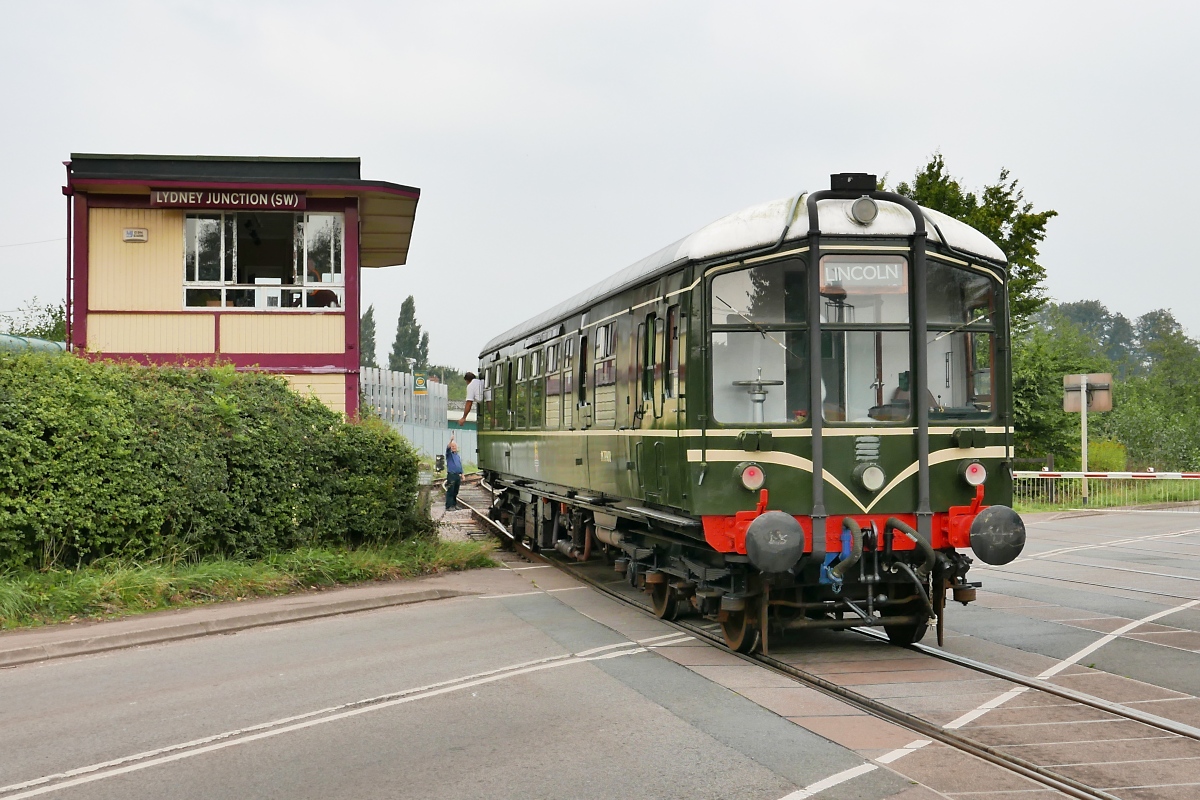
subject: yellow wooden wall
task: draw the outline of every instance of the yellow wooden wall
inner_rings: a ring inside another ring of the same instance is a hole
[[[141,209],[95,208],[89,210],[88,249],[88,306],[94,310],[140,310],[173,311],[183,309],[184,211],[174,209]],[[148,230],[148,241],[144,243],[127,243],[123,241],[124,228],[144,228]]]
[[[104,353],[183,353],[198,354],[213,353],[215,348],[215,334],[214,317],[210,314],[92,314],[88,315],[87,346],[89,351]]]
[[[280,377],[285,378],[293,390],[305,396],[314,396],[334,411],[345,413],[345,384],[346,378],[344,374],[285,374]]]
[[[293,353],[342,353],[345,349],[345,317],[343,313],[289,314],[285,312],[250,314],[229,313],[221,317],[221,351],[225,353],[259,353],[270,354]]]
[[[88,255],[88,311],[151,312],[147,313],[88,313],[87,348],[95,352],[122,353],[214,353],[217,347],[213,315],[199,311],[166,315],[152,312],[183,312],[184,211],[173,209],[94,208],[89,210]],[[231,354],[341,353],[345,351],[345,313],[306,314],[237,312],[221,316],[220,351]],[[149,241],[135,244],[123,242],[124,228],[146,228]]]

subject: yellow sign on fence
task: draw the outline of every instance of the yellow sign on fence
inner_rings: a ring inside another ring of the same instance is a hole
[[[428,392],[428,382],[427,375],[422,372],[414,372],[414,376],[413,392],[414,396],[421,395],[426,395]]]

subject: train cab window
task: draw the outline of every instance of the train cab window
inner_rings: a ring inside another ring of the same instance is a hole
[[[823,331],[821,337],[822,361],[822,383],[824,419],[834,422],[904,421],[909,419],[911,407],[909,331],[842,330],[838,331]]]
[[[995,361],[995,331],[993,320],[998,281],[982,273],[943,264],[931,260],[927,268],[928,291],[928,401],[930,419],[977,420],[991,418],[993,409],[992,367]]]
[[[822,257],[820,290],[822,299],[822,322],[828,324],[900,324],[909,322],[908,279],[907,260],[898,256],[886,256],[830,255]]]
[[[932,260],[927,264],[927,318],[930,325],[991,324],[995,303],[996,280],[984,274],[955,267]]]
[[[807,265],[801,259],[789,258],[755,267],[722,273],[713,277],[710,287],[713,418],[723,423],[806,424],[809,418],[809,385],[807,331]],[[679,356],[678,313],[673,319],[668,311],[667,382],[677,392]]]
[[[807,309],[807,267],[800,259],[786,259],[756,267],[718,274],[711,281],[711,319],[713,325],[728,325],[743,326],[785,324],[801,324],[805,322]]]
[[[912,396],[910,354],[908,270],[907,260],[899,256],[831,255],[822,257],[820,277],[822,335],[821,348],[822,407],[824,418],[832,422],[900,422],[911,418]],[[906,325],[904,329],[878,330],[871,327]]]

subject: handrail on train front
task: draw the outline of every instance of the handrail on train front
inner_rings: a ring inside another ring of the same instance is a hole
[[[824,502],[823,453],[823,408],[820,364],[821,360],[820,230],[818,203],[826,199],[856,199],[863,196],[900,205],[909,211],[914,221],[912,244],[912,277],[914,318],[912,322],[913,341],[917,342],[911,396],[921,397],[917,388],[927,386],[928,355],[925,343],[927,338],[926,229],[924,216],[918,204],[904,196],[887,191],[837,190],[832,189],[813,192],[806,199],[809,222],[809,246],[812,267],[809,271],[809,348],[811,405],[817,412],[810,415],[812,432],[813,559],[823,559],[827,515]],[[918,499],[916,515],[918,533],[932,537],[932,513],[930,499],[929,458],[929,409],[924,401],[914,403],[917,413]]]

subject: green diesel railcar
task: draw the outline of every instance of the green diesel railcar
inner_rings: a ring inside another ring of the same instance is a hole
[[[606,554],[634,585],[646,588],[660,617],[689,611],[719,618],[730,647],[745,651],[766,646],[768,631],[881,625],[895,642],[913,642],[941,619],[947,595],[965,604],[976,596],[964,547],[989,564],[1007,564],[1024,546],[1024,525],[1011,508],[1012,425],[1005,256],[975,229],[896,194],[876,190],[874,175],[834,175],[832,189],[762,204],[717,221],[487,343],[480,357],[485,400],[479,412],[479,462],[497,498],[491,513],[532,544],[581,560]]]

